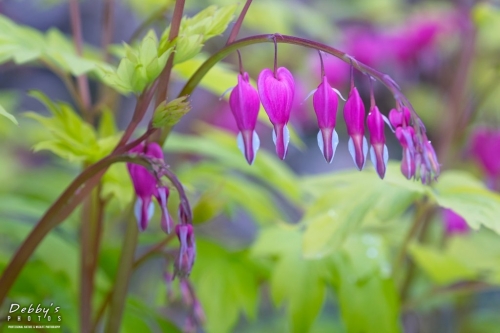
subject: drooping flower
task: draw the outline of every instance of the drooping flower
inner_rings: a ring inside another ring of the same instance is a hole
[[[127,166],[137,197],[134,210],[140,232],[143,231],[147,228],[149,221],[153,214],[154,210],[154,206],[151,199],[154,194],[155,196],[157,182],[155,178],[144,166],[128,163]],[[129,152],[146,154],[146,144],[142,143],[133,149]]]
[[[162,230],[168,234],[172,231],[173,225],[173,220],[168,211],[167,204],[168,203],[169,191],[168,187],[164,186],[159,186],[155,195],[162,211],[161,224],[161,226]]]
[[[370,112],[367,117],[367,124],[370,135],[370,154],[371,160],[373,164],[376,169],[379,176],[383,179],[385,175],[388,158],[388,150],[385,144],[384,124],[384,120],[382,115],[376,105],[371,105]]]
[[[339,140],[337,132],[335,131],[338,102],[338,98],[336,92],[330,85],[326,76],[325,75],[313,95],[313,105],[317,118],[318,125],[320,130],[317,135],[318,145],[325,159],[328,163],[332,162]]]
[[[260,145],[260,140],[255,130],[260,104],[258,92],[250,83],[248,73],[238,74],[238,83],[232,90],[229,100],[230,107],[236,121],[239,132],[237,139],[239,147],[249,164],[252,164],[255,158],[258,149]]]
[[[158,180],[143,166],[131,163],[127,163],[127,167],[136,193],[137,199],[134,208],[134,212],[137,220],[139,231],[145,231],[154,212],[154,205],[152,201],[153,196],[156,198],[162,210],[162,220],[161,224],[162,228],[165,232],[170,233],[173,223],[167,209],[167,202],[169,193],[168,188],[162,185],[158,186]],[[163,160],[163,152],[160,146],[155,141],[147,144],[142,143],[130,150],[131,153],[135,153],[142,154],[148,157]]]
[[[353,86],[344,107],[344,117],[346,124],[348,134],[350,137],[348,144],[349,151],[353,159],[359,170],[363,169],[365,162],[365,158],[368,151],[368,144],[364,134],[365,129],[364,125],[365,119],[365,107],[356,87]]]
[[[462,234],[469,233],[470,229],[465,219],[461,216],[451,209],[443,209],[443,220],[446,234],[451,235]]]
[[[180,243],[179,255],[175,263],[175,275],[176,275],[182,278],[189,276],[190,273],[193,266],[196,254],[196,246],[193,228],[191,224],[178,224],[175,229],[178,238]]]
[[[294,92],[295,86],[293,77],[289,70],[284,67],[281,67],[276,70],[276,77],[272,70],[266,68],[259,74],[258,81],[258,92],[263,106],[270,120],[274,127],[273,134],[273,140],[276,146],[276,153],[281,160],[285,158],[290,137],[287,125],[290,117],[291,109],[294,97]]]

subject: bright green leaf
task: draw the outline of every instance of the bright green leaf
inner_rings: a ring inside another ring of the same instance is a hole
[[[13,115],[9,113],[0,105],[0,115],[1,115],[5,117],[11,121],[15,124],[18,125],[18,123],[16,119]]]

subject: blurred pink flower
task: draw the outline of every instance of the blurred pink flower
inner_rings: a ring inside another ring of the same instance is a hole
[[[469,233],[470,229],[465,219],[450,209],[443,209],[443,220],[446,234],[451,235],[462,234]]]
[[[471,137],[471,143],[470,148],[473,159],[475,159],[486,173],[490,187],[494,187],[493,184],[499,180],[500,176],[500,129],[495,129],[483,126],[474,129],[474,131]]]

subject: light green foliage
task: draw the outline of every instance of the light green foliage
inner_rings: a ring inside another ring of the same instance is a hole
[[[388,261],[387,246],[382,238],[376,235],[367,234],[353,235],[346,242],[341,252],[336,254],[334,261],[337,273],[333,281],[338,297],[343,322],[348,332],[401,332],[399,321],[399,305],[398,296],[391,275],[391,267]]]
[[[30,94],[41,101],[51,113],[53,117],[47,117],[29,111],[26,116],[36,120],[44,126],[39,143],[34,144],[34,151],[48,150],[58,156],[71,162],[93,163],[107,155],[112,151],[118,142],[119,138],[113,114],[108,110],[103,111],[98,130],[94,129],[91,125],[86,122],[74,111],[70,105],[62,102],[54,103],[40,92],[34,91]],[[131,184],[128,180],[128,175],[124,164],[115,164],[110,167],[103,177],[102,186],[102,198],[115,198],[122,207],[132,199],[132,189]]]
[[[172,51],[172,47],[170,47],[160,50],[157,35],[151,29],[138,45],[134,47],[124,44],[125,56],[120,62],[116,71],[108,66],[102,68],[103,72],[102,78],[104,82],[122,93],[127,93],[132,92],[136,94],[141,92],[156,79],[163,69]]]
[[[477,230],[481,225],[500,233],[500,199],[500,195],[487,189],[483,184],[468,173],[459,171],[449,171],[442,174],[435,187],[437,204],[445,208],[450,208],[463,217],[464,217],[470,227]]]
[[[316,3],[310,3],[290,2],[286,0],[268,0],[264,2],[256,2],[252,4],[245,18],[244,25],[250,28],[267,33],[273,33],[278,31],[282,34],[293,34],[295,28],[298,28],[306,32],[315,38],[327,41],[331,41],[331,37],[336,35],[335,27],[329,22],[330,13],[327,14],[313,8]],[[325,35],[325,31],[330,32]]]
[[[302,221],[306,226],[304,237],[304,255],[313,258],[319,258],[327,255],[339,248],[348,236],[360,228],[364,220],[386,222],[403,214],[414,201],[425,194],[429,190],[418,183],[409,182],[400,174],[398,164],[389,164],[385,181],[381,181],[373,172],[348,171],[327,175],[322,175],[307,177],[301,181],[302,186],[309,197],[307,206]]]
[[[132,8],[134,13],[143,17],[146,17],[155,13],[159,11],[165,11],[172,7],[175,2],[174,0],[125,0],[124,2]]]
[[[153,127],[157,128],[161,128],[165,126],[171,127],[175,125],[185,114],[191,110],[191,106],[187,98],[188,97],[181,97],[167,102],[162,102],[156,109],[154,113],[152,123]]]
[[[18,123],[15,117],[11,114],[6,111],[2,105],[0,105],[0,115],[5,117],[11,121],[15,124],[17,125]]]
[[[262,230],[260,236],[253,246],[252,253],[256,258],[277,258],[271,272],[271,294],[275,305],[286,304],[287,308],[287,315],[290,327],[289,332],[307,332],[318,315],[323,305],[326,293],[326,283],[329,278],[327,260],[305,260],[301,254],[301,234],[299,230],[290,226],[274,226]]]
[[[222,213],[227,214],[230,218],[234,216],[238,209],[242,209],[254,219],[257,223],[271,223],[283,217],[282,213],[276,206],[274,198],[261,186],[215,163],[208,162],[190,168],[186,168],[178,174],[184,184],[203,192],[210,194],[210,198],[206,196],[202,197],[194,206],[194,219],[199,223],[203,221],[207,221],[208,217],[214,217]],[[203,210],[206,208],[210,209],[207,211]]]
[[[417,263],[436,283],[445,285],[451,283],[463,280],[471,280],[476,277],[476,273],[453,256],[423,245],[413,244],[408,248],[413,258]]]
[[[497,7],[490,3],[485,2],[481,2],[474,6],[472,13],[472,18],[474,22],[478,28],[479,42],[482,48],[486,48],[488,50],[497,50],[500,46],[500,39],[496,32],[500,27],[500,11]]]
[[[41,101],[51,113],[53,117],[47,117],[31,112],[25,115],[36,120],[44,126],[45,132],[45,140],[37,143],[34,147],[34,151],[48,150],[63,158],[73,162],[94,162],[110,153],[119,140],[117,136],[98,137],[93,127],[82,119],[72,108],[69,104],[61,102],[55,103],[53,102],[40,92],[34,90],[31,95]]]
[[[198,296],[207,316],[206,330],[210,333],[222,333],[231,332],[231,328],[236,324],[240,313],[244,313],[248,319],[255,319],[259,294],[258,287],[258,270],[248,258],[248,253],[245,251],[231,252],[214,243],[205,240],[197,239],[197,261],[192,273],[192,279]]]
[[[222,63],[218,63],[213,67],[210,70],[200,83],[200,87],[201,87],[211,92],[217,96],[221,96],[226,92],[228,88],[236,86],[238,73]],[[175,66],[174,72],[182,78],[186,80],[190,78],[207,58],[206,56],[198,56],[181,63]],[[224,97],[229,98],[229,94]],[[255,83],[253,83],[254,87]]]
[[[467,235],[451,237],[443,249],[439,249],[429,246],[412,244],[410,248],[410,254],[422,270],[435,282],[441,285],[445,285],[462,281],[473,280],[480,280],[494,284],[500,284],[500,246],[497,245],[496,235],[484,229]]]
[[[249,176],[254,177],[267,184],[286,198],[292,202],[299,204],[301,195],[300,190],[297,186],[297,179],[289,168],[275,157],[269,153],[263,150],[258,152],[258,157],[253,165],[249,166],[241,155],[241,153],[238,149],[233,135],[221,130],[206,126],[202,126],[200,136],[190,136],[173,133],[169,138],[165,147],[166,151],[171,152],[194,153],[214,160],[228,168],[235,170]]]
[[[198,54],[206,41],[214,37],[223,33],[232,19],[237,6],[231,5],[218,8],[215,6],[211,6],[203,10],[191,18],[186,17],[182,19],[179,33],[177,38],[173,41],[169,41],[170,28],[166,29],[161,38],[159,51],[163,52],[175,46],[175,54],[174,63],[179,64],[192,58]]]
[[[50,29],[44,34],[35,29],[29,27],[18,25],[4,16],[0,15],[0,63],[4,63],[8,61],[12,61],[17,64],[23,64],[35,61],[41,61],[49,66],[58,70],[76,75],[92,72],[99,73],[99,67],[104,67],[108,68],[109,66],[99,60],[96,51],[86,47],[84,57],[80,57],[76,54],[74,44],[69,40],[56,29]]]

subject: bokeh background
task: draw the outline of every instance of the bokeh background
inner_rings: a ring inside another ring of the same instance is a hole
[[[335,199],[347,206],[370,186],[379,186],[388,212],[399,193],[380,183],[370,164],[360,175],[353,173],[354,164],[348,150],[341,102],[336,123],[340,141],[333,164],[326,164],[316,144],[317,124],[309,94],[322,80],[318,52],[291,45],[278,45],[278,65],[288,67],[295,75],[296,89],[291,121],[295,133],[285,162],[274,159],[270,125],[263,121],[257,126],[264,152],[257,156],[265,161],[251,172],[241,166],[244,160],[236,149],[236,125],[223,91],[235,85],[238,68],[236,53],[226,58],[206,87],[197,89],[190,98],[193,108],[175,128],[175,133],[166,145],[166,159],[185,184],[194,203],[199,256],[193,272],[193,284],[205,312],[206,324],[192,330],[212,333],[227,332],[497,332],[500,326],[500,239],[491,229],[499,230],[500,218],[481,213],[492,204],[478,199],[470,209],[480,216],[474,220],[491,227],[475,231],[466,226],[462,217],[435,207],[429,212],[427,232],[420,236],[418,244],[432,245],[435,254],[416,248],[401,266],[391,264],[417,210],[411,201],[402,209],[394,202],[394,212],[350,232],[361,235],[347,242],[346,253],[363,251],[357,241],[386,254],[377,265],[390,265],[413,277],[409,281],[397,276],[394,281],[378,280],[367,290],[342,290],[342,281],[352,279],[340,268],[323,273],[331,262],[314,261],[314,265],[304,264],[300,251],[301,240],[292,227],[306,223],[309,210],[303,202],[338,185],[340,189],[321,208],[335,207]],[[274,32],[316,40],[342,50],[365,64],[390,75],[399,85],[423,121],[444,170],[460,170],[492,191],[500,191],[500,79],[500,5],[494,1],[344,0],[330,1],[254,0],[238,37]],[[26,92],[38,89],[54,100],[74,103],[59,76],[36,61],[20,66],[4,60],[0,66],[0,105],[19,120],[17,126],[5,118],[0,119],[0,272],[33,225],[81,169],[81,164],[61,159],[46,151],[33,152],[33,146],[47,136],[46,131],[37,122],[22,115],[28,110],[47,116],[48,110]],[[79,211],[49,235],[18,279],[10,298],[27,304],[53,301],[63,305],[63,331],[78,332],[78,307]],[[133,273],[122,328],[123,332],[187,330],[185,320],[190,305],[177,281],[171,286],[165,277],[171,274],[173,246],[146,261]],[[113,283],[124,228],[122,223],[130,213],[126,205],[132,201],[132,186],[124,168],[111,175],[106,190],[110,197],[97,280],[96,309]],[[112,45],[128,41],[146,19],[159,34],[168,26],[174,2],[167,0],[114,0]],[[54,28],[71,37],[67,1],[58,0],[0,0],[0,14],[17,23],[45,32]],[[97,51],[102,42],[103,0],[80,1],[84,42]],[[273,66],[274,47],[271,43],[251,46],[241,50],[244,68],[255,81],[261,69]],[[335,57],[324,55],[325,71],[330,83],[347,98],[350,82],[350,67]],[[135,97],[116,95],[109,107],[113,110],[118,130],[123,130],[131,119]],[[402,151],[397,140],[387,128],[386,133],[391,163],[389,174],[397,174]],[[138,256],[163,237],[156,222],[140,236]],[[377,82],[374,93],[381,112],[386,115],[396,105],[389,91]],[[186,15],[191,16],[209,5],[233,5],[231,0],[187,0]],[[185,72],[192,72],[198,61],[175,70],[170,96],[175,97],[185,83]],[[200,57],[212,54],[225,45],[228,32],[207,42]],[[368,106],[369,86],[367,77],[355,72],[354,80]],[[372,263],[352,255],[346,260],[370,276]],[[346,171],[345,183],[365,182],[345,189],[342,178],[322,182],[318,175],[337,175]],[[98,99],[108,89],[93,79],[90,86],[93,99]],[[358,277],[355,285],[371,284]],[[459,176],[449,181],[459,187]],[[110,61],[116,64],[120,59],[112,54]],[[286,233],[271,229],[278,224]],[[402,279],[402,288],[391,289]],[[153,113],[150,109],[143,128]],[[348,323],[364,322],[359,327]]]

